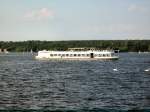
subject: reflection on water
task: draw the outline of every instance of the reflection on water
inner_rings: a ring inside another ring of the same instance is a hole
[[[146,68],[150,67],[150,54],[135,54],[137,53],[129,54],[127,53],[121,54],[120,59],[116,61],[62,61],[48,60],[43,61],[35,60],[33,56],[28,54],[23,54],[12,53],[8,54],[0,54],[0,109],[25,109],[64,110],[90,110],[95,109],[97,112],[97,109],[114,109],[118,110],[139,109],[150,109],[150,75],[144,72]],[[117,71],[112,70],[117,67]]]

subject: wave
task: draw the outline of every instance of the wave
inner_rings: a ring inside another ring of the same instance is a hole
[[[150,112],[150,109],[137,109],[123,110],[109,109],[86,109],[72,110],[48,110],[42,109],[38,110],[30,109],[10,109],[6,110],[0,110],[0,112]]]

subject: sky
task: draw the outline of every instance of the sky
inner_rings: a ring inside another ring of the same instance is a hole
[[[121,39],[119,40],[126,39],[150,39],[150,0],[0,0],[0,41],[15,41],[38,40],[45,40],[49,41],[66,40],[112,40]]]

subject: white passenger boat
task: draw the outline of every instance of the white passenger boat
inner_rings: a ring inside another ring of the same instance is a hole
[[[39,51],[37,57],[36,55],[36,59],[63,59],[70,60],[68,59],[75,60],[97,60],[101,59],[105,60],[109,59],[110,60],[115,60],[119,58],[119,56],[114,54],[116,53],[112,50],[94,50],[92,49],[86,50],[79,48],[81,49],[77,48],[72,48],[74,49],[70,49],[67,51],[46,51],[48,50]]]

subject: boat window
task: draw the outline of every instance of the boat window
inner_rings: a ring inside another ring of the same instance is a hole
[[[54,54],[54,56],[57,56],[57,54]]]
[[[50,56],[53,56],[53,54],[50,54]]]
[[[85,56],[85,54],[82,54],[82,56]]]
[[[66,54],[66,56],[69,56],[69,54]]]
[[[72,55],[74,54],[70,54],[70,57],[74,56]]]
[[[76,54],[73,55],[76,56]]]
[[[61,54],[58,54],[58,56],[61,56]]]
[[[99,56],[96,54],[94,54],[94,56]]]
[[[78,56],[81,56],[79,53]]]
[[[99,54],[99,58],[100,57],[103,55]]]
[[[105,57],[105,54],[103,54],[103,57]]]
[[[86,55],[89,56],[89,54]]]
[[[65,56],[65,54],[62,54],[62,56]]]
[[[108,57],[110,57],[110,54],[107,54]]]

